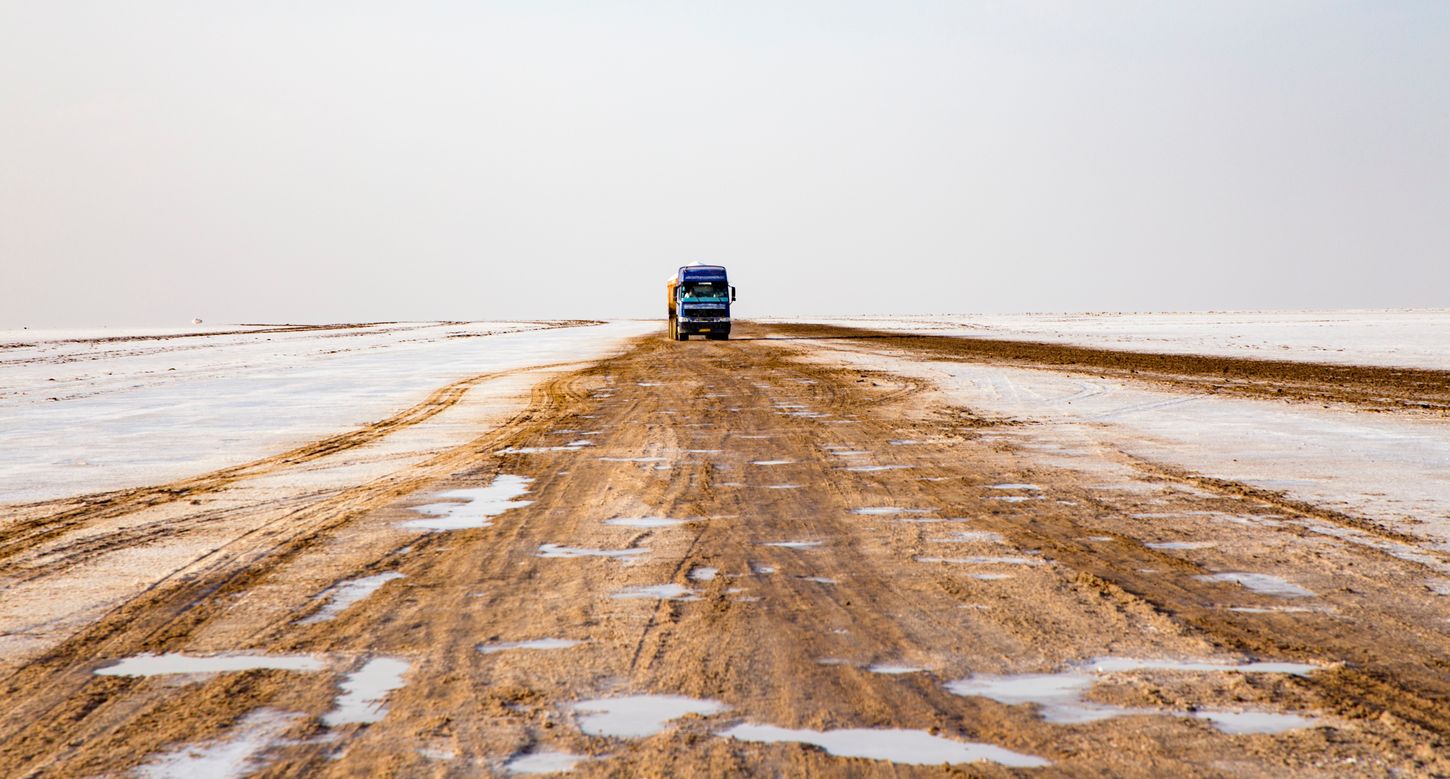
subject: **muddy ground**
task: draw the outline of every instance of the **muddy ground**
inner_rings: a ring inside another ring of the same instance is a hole
[[[367,429],[243,466],[166,485],[12,508],[0,528],[0,588],[73,594],[189,534],[215,534],[207,554],[134,590],[84,625],[31,625],[23,654],[0,659],[0,776],[204,775],[202,769],[273,776],[473,776],[569,765],[576,776],[1365,776],[1450,774],[1450,607],[1423,583],[1450,570],[1446,556],[1360,519],[1134,460],[1132,481],[1111,483],[1055,466],[991,433],[1019,421],[986,418],[915,380],[806,361],[815,338],[861,338],[861,332],[742,327],[732,342],[638,340],[625,354],[581,370],[553,372],[512,417],[418,463],[338,489],[305,490],[309,473],[332,460],[363,461],[377,441],[437,414],[487,377],[442,388],[424,403]],[[1388,411],[1442,401],[1444,377],[1405,376],[1380,393],[1369,375],[1255,372],[1237,364],[1246,392],[1373,406]],[[1201,359],[1153,356],[1153,381],[1205,382]],[[279,667],[219,671],[187,662],[216,657]],[[279,501],[254,486],[260,479],[301,484]],[[949,345],[899,343],[933,360]],[[126,659],[165,653],[154,674]],[[599,717],[599,712],[632,701],[636,716]]]

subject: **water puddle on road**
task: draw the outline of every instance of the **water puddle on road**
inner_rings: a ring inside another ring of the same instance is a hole
[[[889,675],[901,675],[922,672],[927,669],[921,667],[901,664],[871,664],[866,667],[866,670],[875,673]]]
[[[988,744],[955,740],[916,730],[892,729],[845,729],[821,731],[802,729],[793,729],[745,723],[719,732],[721,736],[735,740],[762,743],[797,743],[813,745],[837,757],[874,759],[909,765],[932,765],[969,763],[981,761],[994,762],[1005,766],[1023,768],[1043,767],[1050,764],[1048,760]]]
[[[838,584],[838,580],[829,577],[811,576],[800,576],[799,579],[803,581],[807,581],[820,584],[829,585],[834,585]]]
[[[636,517],[634,518],[617,518],[605,520],[602,524],[613,526],[644,528],[658,528],[675,526],[687,523],[690,520],[659,517]]]
[[[571,771],[580,763],[594,759],[588,756],[552,751],[550,752],[539,752],[516,756],[504,763],[504,769],[510,773],[519,774],[541,774],[562,773]]]
[[[988,496],[989,500],[1012,503],[1020,503],[1040,499],[1038,495],[1031,496],[1011,495],[1009,496]]]
[[[776,459],[774,460],[765,460],[751,461],[750,465],[761,466],[773,466],[793,464],[795,461],[787,459]]]
[[[618,462],[641,463],[657,463],[664,462],[666,458],[660,457],[641,456],[637,457],[620,457],[602,456],[595,459],[602,462]]]
[[[1223,733],[1239,735],[1244,734],[1275,734],[1303,728],[1312,727],[1319,723],[1316,719],[1299,715],[1257,711],[1223,711],[1201,710],[1190,713],[1192,717],[1210,721],[1216,729]]]
[[[1030,566],[1042,565],[1046,563],[1040,558],[1017,556],[975,556],[953,557],[938,557],[916,556],[915,561],[925,563],[965,564],[988,565],[994,564]]]
[[[404,686],[403,676],[411,666],[408,661],[395,658],[380,657],[370,660],[357,670],[347,675],[340,684],[341,693],[335,700],[334,709],[322,716],[322,723],[330,728],[345,724],[367,724],[381,721],[387,715],[386,700],[389,693]]]
[[[880,507],[865,507],[852,509],[850,513],[855,515],[870,516],[913,515],[929,514],[932,511],[925,509],[914,509],[882,506]]]
[[[765,489],[779,490],[798,489],[802,486],[798,484],[776,484],[774,485],[765,485]]]
[[[644,738],[664,731],[670,721],[691,715],[709,716],[726,711],[729,707],[715,700],[666,695],[638,695],[585,701],[573,704],[570,708],[576,713],[579,730],[588,735],[624,738]]]
[[[1222,573],[1194,576],[1198,580],[1208,582],[1220,582],[1237,584],[1257,593],[1279,597],[1294,598],[1315,596],[1314,592],[1276,576],[1261,573],[1239,572],[1226,572]]]
[[[367,598],[389,581],[405,578],[403,574],[395,572],[386,572],[380,574],[343,581],[338,583],[328,591],[329,597],[327,604],[313,614],[297,621],[300,625],[314,624],[333,620],[350,606]]]
[[[595,548],[571,547],[549,543],[540,546],[535,556],[542,558],[578,558],[593,557],[628,560],[648,553],[649,549],[644,547],[610,550]]]
[[[1037,485],[1028,483],[1001,483],[990,485],[990,489],[999,490],[1042,491],[1041,487]]]
[[[547,638],[512,642],[502,642],[477,645],[477,651],[483,654],[492,654],[512,650],[557,650],[571,648],[585,642],[578,640],[556,638]]]
[[[616,599],[684,600],[697,600],[695,591],[674,582],[666,584],[630,587],[615,592],[609,596]]]
[[[252,775],[267,765],[263,755],[296,722],[302,719],[304,715],[268,709],[261,709],[249,713],[229,729],[225,737],[201,744],[186,745],[155,756],[136,768],[134,775],[142,779],[230,779]]]
[[[528,491],[531,479],[516,475],[500,474],[487,487],[452,490],[437,494],[437,497],[457,502],[437,503],[414,507],[413,511],[431,516],[427,518],[400,522],[399,528],[444,531],[490,527],[492,518],[510,510],[529,505],[532,501],[516,499]]]
[[[711,567],[696,567],[689,572],[688,577],[693,581],[701,582],[714,580],[718,573],[718,569]]]
[[[969,578],[985,581],[998,581],[1012,578],[1012,574],[1000,573],[971,573]]]
[[[1235,728],[1264,727],[1302,723],[1309,725],[1316,721],[1304,717],[1263,712],[1233,712],[1202,710],[1187,712],[1141,707],[1127,707],[1084,701],[1084,695],[1095,685],[1102,674],[1155,672],[1216,673],[1231,672],[1306,675],[1320,667],[1308,664],[1280,662],[1248,662],[1238,663],[1204,660],[1145,659],[1107,657],[1095,659],[1060,672],[1047,674],[975,675],[944,685],[945,689],[957,695],[987,698],[1008,705],[1035,704],[1042,719],[1054,724],[1075,724],[1132,715],[1189,716],[1208,720],[1223,732],[1255,732]]]
[[[279,670],[309,672],[322,671],[326,666],[319,658],[303,655],[230,654],[226,655],[197,656],[174,653],[160,655],[143,654],[130,657],[95,671],[96,675],[113,676],[136,676],[145,677],[165,675],[189,675],[223,673],[256,670]]]
[[[559,446],[525,447],[510,447],[495,451],[496,455],[521,454],[531,454],[572,451],[577,451],[593,445],[592,441],[581,439]]]
[[[867,465],[849,466],[837,468],[835,470],[851,472],[879,472],[897,470],[910,469],[915,467],[911,465],[895,464],[889,465]]]
[[[821,547],[824,542],[812,540],[813,541],[790,541],[764,542],[760,545],[771,547],[798,549],[808,549]]]

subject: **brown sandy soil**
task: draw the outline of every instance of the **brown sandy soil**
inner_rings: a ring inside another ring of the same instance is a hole
[[[1299,361],[1238,358],[1207,355],[1164,354],[1028,341],[918,334],[899,334],[867,329],[803,323],[771,325],[770,332],[805,339],[834,339],[864,341],[885,348],[903,348],[935,359],[997,363],[1151,382],[1188,390],[1307,402],[1348,404],[1370,411],[1420,410],[1441,414],[1450,413],[1450,372],[1423,369],[1325,364]]]
[[[1428,776],[1450,774],[1450,609],[1423,587],[1448,564],[1433,552],[1403,560],[1397,540],[1251,492],[1139,463],[1133,483],[1104,485],[985,435],[993,425],[917,382],[800,361],[811,340],[747,340],[760,332],[744,324],[733,342],[642,340],[626,354],[540,383],[525,412],[408,470],[268,508],[271,517],[176,575],[143,589],[0,680],[0,774],[7,776],[119,776],[193,750],[251,743],[241,768],[270,776],[473,776],[505,773],[508,759],[552,750],[590,757],[573,768],[578,776],[1094,775],[1122,776]],[[119,543],[138,552],[166,544],[175,522],[206,524],[206,514],[141,514],[189,506],[199,490],[245,514],[245,486],[264,470],[27,510],[27,519],[0,526],[0,582],[45,571],[58,592],[69,586],[67,544]],[[820,731],[847,728],[909,729],[1043,759],[1045,767],[1012,767],[989,761],[910,766],[911,749],[892,761],[840,756],[800,743],[757,744],[718,735],[739,722]],[[1083,701],[1100,718],[1062,723],[1050,708],[952,692],[948,684],[977,675],[1062,673],[1100,657],[1187,661],[1307,663],[1317,668],[1303,674],[1149,668],[1084,673]],[[679,717],[644,737],[591,736],[576,702],[648,693],[717,701],[729,709]],[[429,533],[400,527],[451,490],[488,487],[499,474],[530,478],[525,500],[482,527]],[[165,653],[307,655],[319,668],[143,677],[94,674],[132,654]],[[407,664],[398,688],[376,698],[369,724],[328,720],[351,673],[382,658]],[[1277,733],[1224,733],[1202,714],[1217,711],[1301,714],[1314,722]],[[329,621],[315,621],[333,583],[386,572],[402,574]],[[1284,597],[1198,577],[1222,571],[1267,572],[1312,594]],[[564,648],[480,652],[480,646],[543,639],[579,641]],[[686,520],[666,527],[610,525],[606,519],[647,517]],[[547,546],[634,553],[629,557],[573,556]],[[616,598],[655,585],[675,585],[658,597]],[[1200,374],[1158,357],[1167,376]]]

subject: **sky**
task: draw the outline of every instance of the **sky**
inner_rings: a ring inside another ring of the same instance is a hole
[[[701,2],[137,0],[0,0],[0,328],[218,323],[664,316],[663,284],[675,267],[695,260],[726,265],[739,292],[738,316],[916,313],[1450,306],[1450,3],[1316,0],[1032,2],[796,0]]]

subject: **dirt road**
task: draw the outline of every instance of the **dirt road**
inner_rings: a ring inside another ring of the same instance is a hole
[[[763,329],[742,326],[731,343],[642,340],[621,356],[538,383],[524,412],[407,468],[265,507],[269,520],[227,537],[226,517],[263,509],[248,501],[252,482],[289,473],[295,482],[330,458],[365,458],[369,447],[472,388],[461,382],[355,438],[333,438],[257,464],[149,489],[20,507],[0,528],[0,587],[86,588],[107,555],[147,556],[181,533],[217,528],[215,551],[80,626],[48,634],[0,680],[0,775],[16,776],[201,775],[332,776],[472,776],[570,767],[578,776],[1069,775],[1160,776],[1428,776],[1450,774],[1450,609],[1423,582],[1450,572],[1450,557],[1353,517],[1282,501],[1270,493],[1137,462],[1133,482],[1107,484],[991,435],[1010,424],[955,406],[925,382],[809,361],[813,340],[757,340]],[[1299,376],[1294,393],[1329,393],[1333,381]]]

